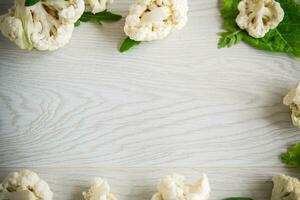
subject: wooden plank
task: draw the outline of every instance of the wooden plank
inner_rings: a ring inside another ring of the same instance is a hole
[[[64,48],[54,52],[23,51],[18,49],[4,37],[0,36],[0,165],[0,174],[2,178],[16,167],[33,168],[48,180],[57,194],[57,199],[74,199],[87,186],[87,182],[94,176],[102,176],[111,182],[120,199],[150,199],[159,178],[173,171],[185,174],[189,180],[194,180],[203,172],[208,173],[212,182],[214,200],[233,195],[254,196],[256,200],[268,198],[271,186],[270,177],[285,170],[277,157],[289,146],[300,140],[299,129],[294,128],[291,123],[289,109],[282,105],[282,98],[300,78],[300,61],[284,55],[259,51],[242,44],[230,49],[218,50],[216,46],[222,21],[219,16],[217,0],[190,0],[191,11],[187,27],[162,41],[142,44],[129,52],[121,54],[116,50],[125,36],[122,30],[124,21],[106,24],[101,27],[91,24],[83,24],[75,30],[71,43]],[[126,14],[130,1],[116,2],[111,8],[116,12]],[[0,1],[0,10],[2,14],[11,6],[12,1]]]
[[[87,24],[76,30],[73,41],[65,48],[55,52],[29,52],[18,50],[1,36],[0,59],[0,96],[1,146],[0,151],[1,161],[0,166],[104,166],[192,166],[207,165],[212,166],[224,165],[279,166],[278,155],[284,151],[286,147],[300,138],[298,129],[293,128],[290,119],[290,110],[282,104],[282,98],[297,81],[300,76],[298,60],[291,59],[283,55],[271,54],[251,49],[243,45],[231,49],[217,50],[216,45],[218,28],[216,19],[208,17],[202,20],[192,17],[188,27],[180,33],[174,34],[164,41],[143,45],[125,54],[121,54],[116,51],[117,43],[123,36],[117,30],[121,24],[111,24],[102,28]],[[104,35],[100,34],[105,30],[109,32]]]

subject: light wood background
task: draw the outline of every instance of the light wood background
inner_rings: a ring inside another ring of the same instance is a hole
[[[222,21],[218,12],[218,2],[214,0],[190,0],[189,22],[185,29],[172,35],[163,41],[143,44],[127,53],[119,54],[117,49],[124,37],[122,30],[124,21],[100,26],[89,24],[83,24],[77,28],[70,44],[60,50],[54,52],[20,51],[4,37],[0,38],[0,179],[4,178],[8,172],[24,168],[32,169],[48,182],[55,194],[55,200],[72,200],[81,199],[81,191],[87,189],[90,181],[96,176],[106,178],[112,186],[112,190],[120,200],[149,200],[156,189],[156,184],[162,176],[175,172],[184,174],[189,182],[193,182],[204,173],[208,173],[212,186],[212,200],[216,200],[232,196],[250,196],[257,200],[269,199],[272,185],[271,176],[284,172],[298,177],[300,174],[284,167],[278,157],[286,148],[300,139],[299,130],[291,125],[289,109],[282,105],[282,98],[300,78],[300,61],[282,54],[275,54],[259,51],[242,44],[230,49],[217,50],[217,32],[221,31]],[[118,0],[110,7],[114,12],[126,15],[130,0]],[[0,2],[0,10],[3,14],[12,4],[12,0]]]

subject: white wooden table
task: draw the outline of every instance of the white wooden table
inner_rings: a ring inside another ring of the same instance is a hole
[[[108,180],[114,192],[120,200],[149,200],[156,189],[156,184],[162,176],[175,172],[184,174],[190,182],[195,181],[203,172],[208,174],[212,185],[212,200],[216,200],[232,196],[250,196],[257,200],[269,199],[272,185],[271,177],[279,173],[285,173],[297,176],[297,172],[283,167],[278,157],[290,145],[300,139],[299,130],[291,125],[289,109],[282,105],[282,98],[287,92],[300,78],[300,61],[281,54],[273,54],[259,51],[242,44],[230,49],[217,50],[218,33],[221,29],[222,20],[218,14],[218,0],[190,0],[189,22],[186,28],[162,41],[144,44],[124,54],[118,53],[117,49],[124,37],[122,30],[124,21],[100,26],[89,24],[82,24],[75,32],[71,43],[61,50],[54,52],[28,52],[19,50],[4,37],[0,38],[0,179],[4,178],[8,172],[24,168],[32,169],[48,182],[55,194],[55,200],[73,200],[81,198],[81,191],[87,189],[92,178],[98,175]],[[126,14],[130,1],[119,0],[110,8],[117,13]],[[13,1],[0,1],[0,10],[3,14]]]

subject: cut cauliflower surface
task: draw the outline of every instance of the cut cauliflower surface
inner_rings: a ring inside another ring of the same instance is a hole
[[[202,178],[200,180],[199,179],[195,185],[187,184],[184,181],[184,176],[176,174],[169,176],[167,176],[163,179],[161,181],[158,186],[158,191],[157,193],[153,195],[152,200],[206,200],[209,198],[210,194],[210,187],[208,179],[206,175],[204,174]]]
[[[296,87],[295,87],[284,97],[283,102],[285,105],[290,106],[290,108],[292,111],[292,116],[291,114],[292,121],[294,125],[295,126],[300,127],[300,82],[299,82]]]
[[[104,180],[100,178],[95,178],[91,185],[91,186],[87,192],[83,192],[83,196],[85,200],[117,200],[117,198],[111,193],[110,192],[110,187],[108,183]]]
[[[55,50],[64,46],[70,41],[74,28],[74,24],[84,12],[84,0],[43,0],[29,7],[25,7],[25,3],[24,0],[15,0],[15,6],[9,10],[8,14],[0,16],[0,29],[3,35],[16,43],[16,45],[22,49],[26,49],[30,50],[34,48],[41,50]]]
[[[159,40],[164,38],[174,31],[182,28],[186,25],[187,21],[187,17],[188,7],[187,0],[136,0],[136,3],[131,6],[129,10],[129,14],[126,19],[124,30],[127,36],[131,39],[137,41],[148,41]]]
[[[273,177],[273,185],[274,183],[271,200],[300,200],[300,182],[295,178],[283,175],[281,175]]]
[[[84,0],[86,5],[86,11],[90,11],[95,14],[96,13],[102,12],[103,11],[107,9],[107,6],[109,3],[113,3],[113,0]]]
[[[239,14],[236,19],[236,23],[241,29],[245,29],[248,32],[250,36],[257,38],[261,38],[272,29],[276,28],[283,19],[284,17],[284,12],[279,3],[274,0],[242,0],[238,6]]]
[[[53,198],[53,194],[48,185],[44,180],[40,179],[40,177],[35,173],[29,170],[21,170],[23,171],[11,173],[6,177],[1,185],[2,189],[2,195],[4,199],[15,200],[52,200]]]

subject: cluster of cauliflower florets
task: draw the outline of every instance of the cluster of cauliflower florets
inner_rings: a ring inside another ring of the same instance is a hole
[[[249,34],[251,36],[257,38],[261,38],[272,29],[276,28],[283,19],[284,17],[284,12],[279,3],[274,0],[241,0],[238,6],[239,14],[236,19],[236,23],[241,29],[245,29]]]
[[[52,200],[53,198],[53,193],[50,189],[49,185],[43,180],[35,173],[29,170],[21,170],[23,171],[10,173],[4,180],[0,186],[1,196],[2,196],[0,199],[7,200]]]
[[[35,173],[29,170],[23,170],[19,172],[10,173],[0,185],[0,200],[53,200],[53,193],[50,189],[49,185]],[[163,178],[157,186],[158,192],[153,195],[151,200],[208,200],[210,196],[210,185],[207,176],[203,174],[202,178],[195,183],[194,185],[185,183],[185,179],[184,176],[177,174],[173,174]],[[273,188],[271,200],[300,200],[300,182],[295,178],[283,175],[280,175],[273,178],[274,187]],[[111,193],[109,184],[104,180],[100,178],[95,178],[87,192],[82,193],[84,200],[117,200],[114,194]]]
[[[187,21],[187,17],[188,7],[186,0],[137,0],[136,3],[131,6],[129,10],[129,14],[126,19],[124,30],[127,36],[136,41],[150,41],[162,39],[169,35],[172,31],[180,29],[184,27]]]
[[[292,121],[294,125],[295,126],[300,127],[300,81],[284,98],[283,103],[288,106],[290,106],[290,108],[292,111],[292,116],[291,114]]]
[[[14,5],[7,14],[0,16],[0,29],[3,35],[16,43],[16,45],[22,49],[54,50],[55,50],[64,46],[70,41],[74,28],[74,24],[81,16],[85,10],[90,10],[93,12],[100,12],[106,9],[106,5],[109,0],[46,0],[40,1],[33,5],[26,7],[25,4],[25,0],[16,0]]]
[[[43,0],[34,5],[27,7],[25,5],[25,0],[15,0],[15,4],[6,15],[0,16],[0,29],[4,36],[8,37],[12,41],[13,41],[22,49],[55,50],[65,45],[70,41],[74,28],[74,24],[80,17],[84,11],[89,11],[95,14],[105,10],[108,4],[114,0]],[[187,0],[136,0],[129,10],[129,14],[126,18],[124,29],[125,34],[132,40],[137,41],[148,41],[159,40],[164,38],[174,31],[182,28],[186,25],[187,19],[188,5]],[[259,38],[264,37],[269,30],[277,27],[284,17],[284,12],[279,3],[274,0],[241,0],[238,6],[239,14],[236,19],[236,23],[241,29],[245,29],[252,37]]]
[[[210,195],[210,187],[208,179],[206,175],[204,174],[201,179],[197,181],[195,185],[188,184],[183,180],[185,180],[184,176],[177,174],[172,174],[174,175],[167,176],[161,180],[157,187],[158,191],[158,192],[154,194],[151,200],[208,200],[208,199]]]
[[[10,173],[4,180],[2,184],[0,184],[0,200],[53,200],[53,193],[50,189],[49,185],[43,180],[35,173],[29,170],[23,170],[19,172]],[[167,176],[163,179],[161,181],[158,186],[158,192],[152,196],[152,200],[208,200],[210,192],[210,188],[207,176],[205,175],[194,185],[186,184],[182,175],[175,174],[171,176]],[[108,183],[104,180],[100,178],[95,178],[87,192],[83,192],[82,194],[85,200],[118,200],[110,191],[110,187]]]
[[[33,5],[26,7],[25,0],[16,0],[14,5],[7,14],[0,16],[0,29],[3,35],[16,43],[16,45],[22,49],[55,50],[64,46],[70,41],[74,29],[74,25],[80,18],[84,11],[88,11],[95,14],[106,10],[108,4],[114,0],[43,0]],[[138,41],[150,41],[162,39],[175,30],[180,29],[185,26],[187,19],[187,10],[188,12],[187,0],[137,0],[130,8],[130,13],[126,19],[124,31],[130,39]]]

